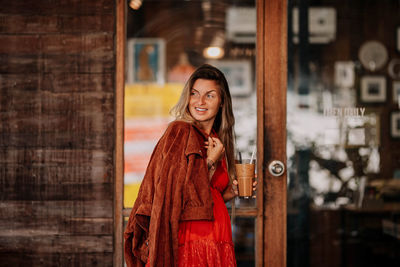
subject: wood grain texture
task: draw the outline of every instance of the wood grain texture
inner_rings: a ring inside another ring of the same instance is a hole
[[[0,0],[0,13],[7,14],[20,14],[32,16],[33,15],[52,15],[56,14],[65,15],[83,15],[96,14],[99,16],[106,14],[114,14],[115,5],[114,1],[106,0],[87,1],[75,0],[52,1],[50,0],[42,0],[16,1],[12,1]]]
[[[4,90],[12,90],[12,92],[7,92],[7,94],[11,96],[15,95],[18,96],[19,90],[28,91],[48,91],[56,93],[59,92],[112,92],[114,79],[111,73],[51,73],[41,74],[2,74],[0,82]],[[47,96],[51,97],[53,96],[49,95]]]
[[[111,93],[82,92],[74,93],[57,93],[41,91],[40,92],[24,91],[26,87],[19,90],[3,90],[3,93],[0,97],[0,114],[2,118],[18,119],[19,116],[22,119],[32,116],[47,115],[47,116],[63,114],[65,116],[93,116],[101,111],[106,116],[113,114],[114,102],[114,95]],[[8,127],[3,125],[4,129]]]
[[[21,34],[48,34],[55,33],[53,34],[66,33],[81,33],[97,31],[102,32],[113,32],[115,25],[114,26],[115,19],[113,15],[105,15],[101,16],[95,15],[40,15],[27,16],[21,15],[10,15],[2,14],[0,17],[0,34],[4,33]]]
[[[287,1],[265,1],[262,7],[264,8],[263,15],[264,21],[262,25],[263,29],[262,54],[262,59],[261,72],[264,77],[261,85],[264,91],[263,108],[263,116],[264,128],[262,137],[264,150],[263,157],[264,181],[263,194],[264,242],[264,259],[263,266],[267,266],[282,267],[286,266],[286,210],[287,206],[286,187],[286,171],[281,177],[274,177],[267,172],[269,163],[273,160],[279,160],[286,165],[286,101],[287,77]]]
[[[256,63],[256,73],[257,107],[257,161],[263,164],[257,164],[257,180],[258,178],[256,206],[257,205],[256,227],[255,240],[256,252],[255,250],[256,266],[260,267],[264,266],[264,257],[265,251],[264,237],[265,233],[264,212],[264,201],[265,193],[264,195],[266,176],[264,165],[265,159],[264,155],[266,151],[264,147],[265,123],[264,105],[265,91],[265,77],[264,72],[265,68],[264,63],[265,58],[264,51],[265,42],[264,38],[266,27],[264,18],[265,16],[265,0],[257,0],[256,5],[257,18]]]
[[[47,132],[42,132],[38,135],[27,132],[25,133],[0,133],[0,149],[8,148],[12,149],[17,148],[24,147],[29,150],[32,149],[36,149],[40,147],[47,147],[51,149],[99,149],[112,150],[114,146],[113,140],[110,140],[110,133],[77,133],[71,132],[67,133],[63,132],[55,132],[50,130]]]
[[[34,114],[24,114],[18,118],[7,116],[0,116],[0,120],[3,121],[7,120],[10,125],[4,125],[0,127],[0,131],[7,134],[14,133],[23,133],[38,134],[42,132],[48,132],[52,129],[58,129],[59,132],[70,133],[75,132],[75,134],[84,133],[91,131],[93,133],[101,133],[103,129],[113,123],[113,116],[98,117],[92,116],[95,114],[80,114],[68,113],[64,115],[56,115],[38,114],[32,113]],[[40,120],[36,119],[40,116]],[[74,129],[80,129],[78,131]]]
[[[100,232],[104,235],[113,235],[113,218],[73,218],[53,216],[42,221],[34,220],[27,221],[24,217],[15,218],[11,224],[5,221],[0,221],[0,236],[6,237],[21,236],[32,237],[36,236],[61,235],[65,236],[74,235],[99,235]]]
[[[71,184],[50,184],[45,181],[41,183],[38,183],[34,180],[45,180],[47,177],[40,177],[43,179],[32,179],[28,176],[24,176],[23,179],[19,179],[13,183],[0,183],[0,201],[16,200],[27,201],[71,200],[80,201],[92,200],[113,199],[113,184],[89,184],[85,183],[81,184],[77,183]]]
[[[37,186],[49,185],[58,186],[63,185],[63,186],[76,184],[80,185],[87,184],[85,185],[96,184],[111,183],[111,180],[113,168],[111,164],[109,166],[105,165],[96,167],[89,164],[86,166],[52,166],[49,164],[40,164],[43,166],[39,166],[27,164],[19,164],[16,166],[0,167],[0,185],[4,187],[4,191],[6,187],[16,187],[24,183],[24,185],[39,185]]]
[[[22,254],[14,253],[0,253],[0,262],[10,264],[7,266],[83,266],[112,266],[112,253],[39,253],[26,253]]]
[[[35,220],[39,222],[43,221],[50,217],[69,218],[112,218],[113,216],[112,200],[108,199],[102,200],[74,201],[59,200],[57,201],[0,201],[0,218],[6,222],[9,222],[18,217],[24,218],[28,218],[28,220]]]
[[[8,164],[8,166],[19,165],[44,166],[53,167],[55,166],[60,167],[64,166],[65,167],[71,166],[78,167],[85,167],[90,166],[94,168],[112,164],[112,156],[106,152],[101,150],[51,150],[33,149],[29,151],[23,149],[13,150],[4,149],[0,151],[0,164]]]
[[[124,232],[123,215],[124,183],[124,105],[125,71],[125,59],[126,37],[126,27],[127,23],[126,16],[127,2],[123,0],[117,0],[116,5],[116,55],[116,91],[115,98],[116,102],[115,117],[115,172],[114,203],[114,250],[113,265],[120,267],[124,266],[123,253],[123,230]]]
[[[45,235],[41,236],[34,236],[30,237],[24,236],[1,236],[2,245],[0,248],[0,253],[39,253],[92,253],[109,253],[113,252],[112,247],[113,237],[105,235],[89,236],[82,235],[76,236],[71,235],[67,236],[53,235]]]
[[[112,266],[114,247],[114,186],[115,168],[114,164],[115,134],[115,70],[116,66],[115,29],[115,0],[85,1],[72,0],[62,1],[32,0],[7,2],[0,1],[0,123],[0,266]]]
[[[2,44],[0,47],[0,53],[9,54],[22,54],[55,53],[60,53],[64,54],[73,53],[89,53],[87,52],[98,53],[113,52],[114,44],[113,33],[95,32],[94,33],[76,34],[49,34],[19,35],[0,35],[0,41]]]
[[[108,52],[98,53],[87,52],[89,53],[61,54],[47,54],[31,55],[9,54],[0,54],[0,60],[3,64],[0,65],[0,74],[28,74],[32,75],[40,73],[44,75],[50,73],[64,73],[73,74],[82,73],[97,74],[114,73],[115,67],[115,59],[113,54]]]

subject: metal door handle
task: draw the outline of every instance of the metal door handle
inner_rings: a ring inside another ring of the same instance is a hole
[[[277,177],[282,175],[283,174],[285,170],[285,166],[284,165],[281,161],[277,160],[273,160],[269,165],[268,169],[269,169],[270,174]]]

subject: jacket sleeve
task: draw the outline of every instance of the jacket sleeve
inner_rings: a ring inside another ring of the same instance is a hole
[[[182,185],[177,184],[177,177],[184,176],[186,171],[186,162],[184,153],[189,131],[190,125],[176,122],[170,124],[168,128],[154,150],[139,191],[138,197],[132,210],[124,236],[125,238],[125,255],[127,266],[143,266],[148,260],[151,266],[174,266],[173,245],[171,241],[174,237],[172,235],[170,226],[172,203],[172,196],[175,190],[181,190]],[[180,202],[174,199],[174,205],[180,205]]]

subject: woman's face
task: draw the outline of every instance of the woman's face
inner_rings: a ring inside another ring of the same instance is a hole
[[[214,80],[197,79],[191,88],[189,104],[189,111],[192,117],[198,122],[207,128],[212,126],[221,105],[221,95],[219,87]]]

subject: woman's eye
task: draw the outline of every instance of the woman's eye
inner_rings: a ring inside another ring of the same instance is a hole
[[[210,94],[208,94],[207,97],[210,98],[214,98],[214,95]]]

